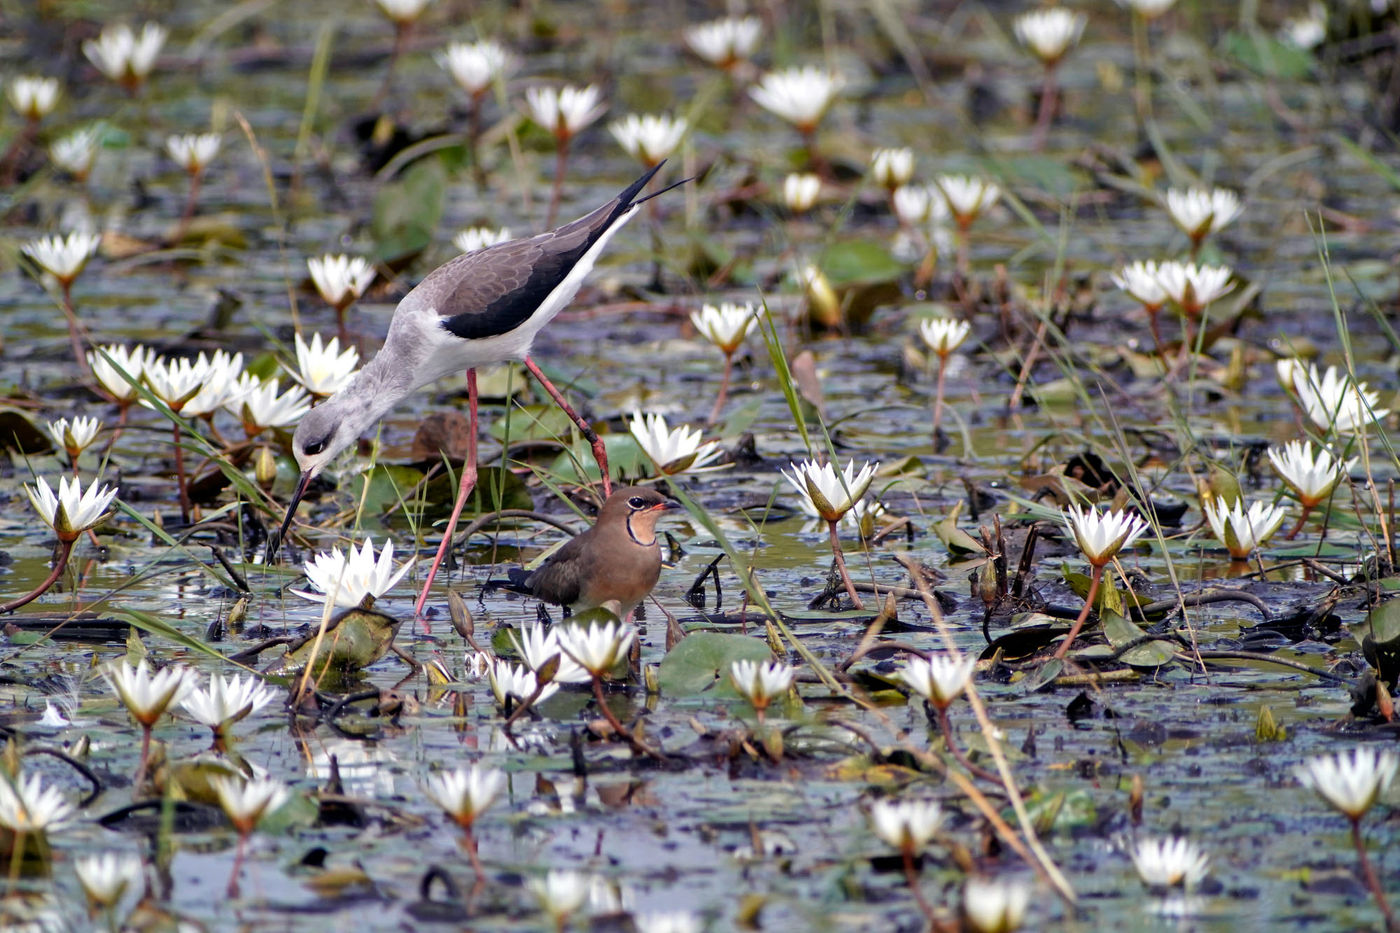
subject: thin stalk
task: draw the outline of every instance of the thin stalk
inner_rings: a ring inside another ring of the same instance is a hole
[[[59,538],[58,553],[50,574],[31,592],[10,602],[0,605],[0,614],[7,614],[29,603],[52,587],[57,581],[65,570],[74,542]]]
[[[1001,783],[1000,777],[979,767],[972,762],[961,748],[954,740],[951,721],[946,708],[936,703],[931,703],[937,714],[940,729],[944,737],[945,744],[953,758],[968,772],[977,777],[997,784]]]
[[[959,280],[966,281],[969,275],[970,263],[970,223],[959,219],[957,223],[957,251],[956,270]]]
[[[707,419],[708,424],[713,425],[717,423],[727,398],[732,376],[733,354],[726,351],[721,383],[714,405]]]
[[[932,429],[933,447],[936,454],[940,450],[939,435],[944,398],[947,362],[947,354],[939,353],[939,359],[937,376]]]
[[[240,894],[238,879],[246,853],[246,848],[248,833],[240,831],[236,851],[235,858],[226,891],[226,897],[235,898]]]
[[[847,593],[852,602],[854,609],[863,610],[863,605],[849,576],[839,540],[837,529],[838,521],[829,521],[830,541],[835,561]]]
[[[562,186],[567,167],[569,149],[571,138],[567,135],[559,138],[556,158],[555,175],[548,207],[545,226],[552,228],[555,224],[562,192]]]
[[[479,882],[487,881],[484,868],[479,858],[477,842],[470,825],[463,826],[465,846],[472,867]]]
[[[936,923],[936,918],[933,909],[924,896],[919,884],[919,873],[914,861],[914,853],[911,846],[905,845],[902,850],[902,859],[906,880],[921,912],[929,922],[932,929]]]
[[[188,525],[191,519],[191,505],[188,492],[184,467],[184,460],[179,421],[172,421],[172,426],[178,498],[183,522]]]
[[[1297,522],[1292,528],[1284,537],[1285,540],[1293,540],[1304,526],[1314,507],[1307,503],[1302,503],[1302,512]]]
[[[602,678],[597,674],[592,674],[593,693],[597,704],[601,713],[615,733],[632,747],[634,751],[654,757],[662,757],[662,755],[646,746],[628,729],[619,721],[607,704],[602,689]]]
[[[1369,859],[1360,827],[1360,818],[1351,818],[1352,839],[1357,852],[1364,880],[1371,892],[1383,917],[1387,933],[1394,933],[1400,928],[1386,898],[1379,879]]]
[[[1092,607],[1099,588],[1104,571],[1104,564],[1094,564],[1092,573],[1091,582],[1084,606],[1065,640],[1053,656],[1054,659],[1063,659],[1066,655],[1082,628]]]
[[[83,349],[83,328],[77,317],[71,296],[72,280],[65,280],[61,282],[62,299],[61,307],[67,323],[71,346],[77,363],[85,381],[91,382],[93,377]]]
[[[143,732],[141,750],[137,768],[133,781],[133,791],[139,794],[141,786],[144,782],[148,768],[153,726],[150,724],[142,723]]]
[[[194,216],[198,194],[201,186],[202,170],[197,170],[190,173],[190,186],[186,203],[179,222],[170,239],[171,244],[177,244],[182,241],[188,230]]]
[[[1057,63],[1051,63],[1046,66],[1033,138],[1033,151],[1040,152],[1044,149],[1055,108],[1057,93]]]

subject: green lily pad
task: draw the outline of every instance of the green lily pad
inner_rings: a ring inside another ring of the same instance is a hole
[[[447,172],[439,158],[431,157],[418,160],[398,178],[384,185],[374,199],[371,232],[376,245],[375,254],[381,261],[391,261],[419,253],[429,244],[443,212],[447,182]]]
[[[1175,660],[1175,646],[1165,640],[1154,640],[1131,650],[1120,656],[1119,661],[1135,668],[1155,668],[1171,663]],[[1115,649],[1141,638],[1145,634],[1140,628],[1117,612],[1109,610],[1101,613],[1103,632],[1108,641]]]
[[[690,696],[699,694],[725,675],[734,660],[768,661],[772,658],[771,652],[762,640],[746,636],[709,632],[697,632],[689,635],[667,654],[660,665],[659,682],[663,694],[670,696]]]

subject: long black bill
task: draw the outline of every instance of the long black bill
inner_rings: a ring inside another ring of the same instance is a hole
[[[287,534],[297,508],[307,489],[313,477],[312,473],[306,471],[300,477],[289,504],[282,525],[269,537],[265,554],[265,563],[270,565],[276,563],[276,558],[281,545]]]

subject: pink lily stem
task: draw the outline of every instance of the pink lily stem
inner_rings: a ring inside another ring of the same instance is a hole
[[[724,366],[721,383],[714,405],[707,420],[708,424],[713,425],[717,423],[727,398],[732,376],[733,354],[728,351],[725,355]]]
[[[84,335],[82,326],[77,317],[71,296],[72,280],[62,281],[62,310],[65,316],[69,332],[70,342],[77,363],[85,381],[92,382],[91,370],[86,358],[83,346]]]
[[[178,225],[170,240],[172,244],[178,244],[185,236],[192,221],[195,211],[198,193],[201,186],[202,170],[197,170],[190,173],[190,186],[186,204]]]
[[[481,136],[482,108],[484,92],[470,95],[468,121],[468,147],[472,165],[474,179],[479,191],[485,191],[487,182],[487,174],[481,160],[480,138]]]
[[[248,832],[240,831],[236,850],[235,859],[230,876],[226,892],[226,896],[230,898],[238,897],[240,892],[238,880],[246,854],[246,848],[248,836]]]
[[[829,521],[830,540],[834,558],[846,591],[852,602],[854,609],[863,610],[863,605],[848,574],[843,552],[839,540],[837,528],[838,521]]]
[[[478,846],[470,825],[463,826],[465,845],[471,865],[479,882],[484,882],[487,877],[479,857]]]
[[[1384,919],[1384,923],[1387,933],[1396,933],[1400,928],[1387,900],[1379,879],[1369,859],[1360,827],[1360,818],[1351,818],[1352,839],[1357,852],[1364,880],[1374,897]]]
[[[1149,323],[1155,346],[1158,356],[1164,356],[1164,346],[1160,331],[1159,318],[1160,306],[1144,305],[1145,309],[1149,317]]]
[[[957,259],[956,272],[959,279],[964,281],[968,278],[970,269],[970,221],[958,220],[957,252]]]
[[[133,788],[135,793],[139,793],[140,789],[146,778],[149,762],[150,749],[152,738],[153,725],[142,723],[143,730],[141,750],[137,768],[133,781]]]
[[[191,521],[191,507],[185,474],[183,450],[181,442],[180,424],[176,420],[172,425],[175,462],[178,494],[182,520],[187,526]]]
[[[964,750],[955,742],[951,725],[951,721],[946,708],[935,703],[930,703],[936,708],[940,729],[943,734],[946,746],[953,757],[967,772],[981,779],[1000,784],[1001,778],[974,764],[967,756]]]
[[[930,923],[932,929],[936,921],[932,906],[928,903],[919,885],[919,873],[914,861],[914,853],[911,846],[904,846],[902,852],[903,866],[907,882],[921,912]]]
[[[389,93],[397,64],[401,56],[411,30],[411,22],[395,20],[394,25],[395,31],[394,40],[389,61],[383,81],[371,104],[371,110],[377,111]]]
[[[938,437],[941,421],[945,388],[947,354],[939,353],[939,359],[933,417],[933,443],[935,452],[939,450]]]
[[[1054,114],[1057,95],[1057,83],[1056,79],[1057,63],[1052,63],[1046,66],[1033,138],[1033,148],[1037,153],[1043,150],[1047,139],[1049,130]]]
[[[565,135],[558,137],[558,146],[556,159],[555,174],[547,213],[545,227],[554,227],[562,192],[562,185],[566,173],[571,137]]]
[[[0,614],[5,614],[13,611],[29,603],[52,587],[64,572],[68,562],[74,542],[60,538],[58,545],[58,552],[49,575],[31,592],[10,602],[0,605]]]
[[[639,744],[630,731],[619,721],[606,703],[602,689],[602,679],[599,675],[593,674],[593,692],[600,712],[616,734],[634,746]]]
[[[1063,659],[1066,655],[1082,628],[1093,606],[1100,585],[1104,570],[1104,564],[1094,564],[1093,569],[1090,588],[1084,606],[1066,638],[1054,655],[1054,659]]]
[[[1302,503],[1302,512],[1297,522],[1289,532],[1284,537],[1285,540],[1293,540],[1304,526],[1314,506],[1307,503]]]

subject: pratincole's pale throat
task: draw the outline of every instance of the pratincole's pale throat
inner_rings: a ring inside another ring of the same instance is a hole
[[[544,375],[529,355],[535,335],[573,298],[612,236],[637,213],[641,204],[676,185],[644,197],[637,196],[660,168],[658,164],[604,205],[585,216],[546,233],[502,243],[456,257],[429,274],[398,303],[383,347],[345,388],[305,414],[295,432],[292,449],[302,472],[281,527],[267,543],[268,561],[273,560],[309,484],[322,468],[410,393],[450,373],[466,370],[469,412],[468,448],[455,505],[415,608],[415,618],[420,617],[433,579],[448,549],[464,502],[475,484],[478,405],[475,369],[481,366],[519,358],[590,443],[601,473],[605,497],[611,492],[606,453],[601,440]]]

